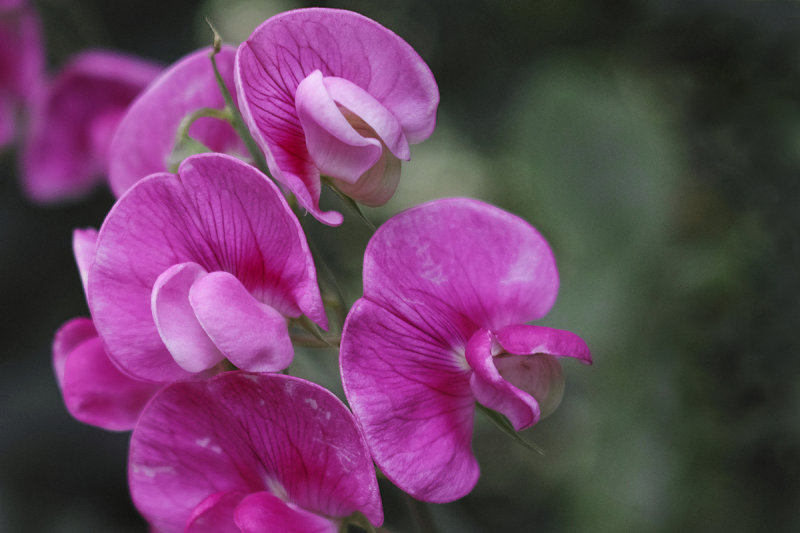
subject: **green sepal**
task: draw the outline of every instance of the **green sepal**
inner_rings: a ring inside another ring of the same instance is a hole
[[[356,526],[358,529],[367,533],[376,533],[376,530],[366,517],[360,512],[356,511],[351,515],[343,520],[339,528],[339,533],[356,533],[350,530],[350,526]]]
[[[508,419],[502,414],[486,407],[479,403],[476,403],[477,409],[487,415],[492,422],[505,433],[517,442],[526,448],[541,455],[545,455],[544,450],[535,444],[524,439],[514,428]]]

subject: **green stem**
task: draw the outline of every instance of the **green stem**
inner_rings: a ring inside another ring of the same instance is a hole
[[[215,77],[226,105],[226,109],[231,115],[231,124],[237,134],[245,144],[251,156],[256,167],[266,175],[271,177],[263,152],[260,150],[245,124],[242,116],[234,102],[232,96],[225,83],[219,71],[216,60],[216,55],[220,51],[222,40],[218,32],[208,19],[205,19],[214,34],[213,48],[210,57]]]

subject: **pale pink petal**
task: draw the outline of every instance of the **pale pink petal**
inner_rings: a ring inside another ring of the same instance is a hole
[[[295,101],[298,117],[305,133],[306,145],[310,156],[315,165],[322,174],[351,183],[353,183],[379,159],[382,149],[381,142],[375,139],[364,137],[352,127],[326,89],[321,72],[316,70],[298,85],[295,97]]]
[[[72,240],[73,251],[83,287],[86,294],[88,283],[88,274],[95,254],[98,231],[93,228],[87,228],[85,229],[75,229],[73,232],[73,242]]]
[[[536,401],[539,407],[541,418],[548,416],[557,408],[563,397],[565,381],[563,370],[557,357],[542,353],[519,355],[501,354],[494,357],[493,362],[501,377],[515,387],[531,395]]]
[[[347,196],[356,199],[362,204],[373,207],[384,205],[394,194],[399,183],[401,167],[400,160],[384,148],[380,158],[356,183],[352,184],[338,180],[334,180],[337,189]]]
[[[131,105],[121,122],[111,143],[109,177],[112,190],[118,197],[137,181],[153,173],[168,171],[167,161],[175,145],[178,126],[186,115],[200,108],[224,109],[225,103],[214,75],[210,58],[211,48],[203,48],[179,60],[162,73]],[[189,131],[190,136],[213,151],[242,155],[246,150],[241,141],[227,122],[211,118],[202,118],[194,122]],[[229,45],[224,45],[215,58],[221,76],[229,91],[235,95],[233,79],[233,68],[235,48]]]
[[[77,56],[60,72],[47,91],[33,106],[31,122],[22,157],[22,175],[26,193],[35,201],[49,202],[73,198],[84,194],[97,183],[102,175],[107,172],[107,145],[111,140],[111,135],[99,133],[113,131],[122,113],[133,100],[160,71],[160,66],[138,58],[106,51],[87,51]]]
[[[577,335],[569,331],[533,325],[520,324],[507,326],[497,331],[497,340],[506,352],[513,354],[530,354],[541,353],[561,357],[574,357],[585,363],[592,363],[591,352],[585,342]]]
[[[504,326],[539,319],[547,313],[555,300],[558,288],[558,276],[552,252],[543,237],[525,221],[498,208],[476,200],[456,198],[433,201],[398,214],[381,226],[371,240],[365,253],[363,276],[365,297],[404,317],[417,326],[441,337],[452,346],[464,345],[474,331],[480,328],[494,331]]]
[[[469,385],[469,370],[462,357],[436,338],[406,322],[402,318],[362,298],[354,305],[349,314],[343,331],[340,360],[342,380],[348,401],[362,427],[374,458],[382,472],[401,489],[417,499],[433,502],[448,502],[466,495],[476,483],[479,473],[477,462],[471,450],[474,410],[474,400]]]
[[[225,356],[217,347],[200,324],[189,299],[190,290],[193,284],[208,273],[204,268],[194,262],[188,262],[174,265],[163,272],[157,279],[152,289],[151,306],[154,322],[162,340],[177,364],[186,371],[195,373],[207,370],[223,360]]]
[[[269,492],[256,492],[244,498],[235,511],[235,521],[242,533],[262,533],[266,531],[279,531],[283,533],[337,533],[338,529],[335,523],[330,520],[286,502]]]
[[[102,343],[93,328],[89,319],[78,318],[66,323],[56,334],[53,346],[53,359],[66,407],[72,416],[82,422],[109,430],[120,431],[129,430],[133,428],[142,409],[160,386],[155,384],[139,381],[122,374],[109,360]]]
[[[469,381],[476,400],[486,407],[501,413],[509,419],[515,430],[520,431],[535,424],[538,420],[540,415],[540,408],[535,398],[526,392],[521,390],[514,386],[501,376],[493,360],[493,337],[491,333],[485,330],[480,330],[473,335],[468,344],[466,351],[466,359],[473,371]]]
[[[215,272],[196,280],[189,293],[189,299],[197,319],[213,342],[226,358],[240,369],[255,372],[273,372],[283,370],[291,363],[294,353],[286,318],[277,311],[255,299],[234,276],[226,272]]]
[[[332,518],[348,516],[360,510],[377,526],[382,522],[382,512],[374,469],[362,437],[351,414],[337,398],[321,387],[300,379],[279,374],[251,374],[236,371],[221,374],[209,380],[181,382],[166,387],[148,404],[132,436],[129,458],[129,483],[134,503],[152,526],[165,532],[182,531],[194,509],[210,495],[221,492],[270,492],[307,511]]]
[[[391,31],[363,16],[349,11],[317,8],[287,12],[269,19],[255,30],[248,40],[238,48],[235,78],[243,116],[254,137],[266,154],[271,173],[295,194],[302,205],[324,223],[337,224],[341,222],[341,215],[321,212],[318,207],[320,187],[319,172],[307,150],[304,131],[295,110],[295,94],[301,81],[318,69],[325,78],[334,77],[346,80],[369,94],[399,122],[407,141],[413,143],[423,141],[433,131],[439,96],[435,81],[426,64],[411,47]],[[395,148],[393,139],[383,139],[390,147]]]
[[[346,117],[351,114],[361,119],[377,136],[395,157],[404,160],[410,160],[410,149],[402,126],[397,117],[367,91],[346,79],[334,76],[328,76],[323,79],[324,85],[331,97],[343,110]]]
[[[234,521],[234,513],[236,508],[246,495],[244,492],[233,491],[214,493],[203,500],[192,512],[185,529],[184,533],[242,533]]]
[[[325,329],[328,325],[318,286],[314,265],[301,226],[275,185],[255,168],[232,157],[221,154],[201,154],[184,160],[177,176],[167,174],[155,175],[141,181],[119,200],[106,219],[98,236],[97,255],[89,278],[89,303],[97,328],[107,345],[111,357],[131,374],[147,379],[169,381],[186,377],[187,373],[175,363],[163,343],[154,324],[150,306],[151,292],[157,278],[170,266],[187,262],[196,263],[209,272],[224,271],[234,275],[254,298],[288,317],[304,314]]]

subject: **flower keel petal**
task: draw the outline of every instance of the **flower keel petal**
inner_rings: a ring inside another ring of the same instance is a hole
[[[189,292],[189,300],[199,323],[222,354],[240,369],[255,372],[273,372],[282,370],[290,365],[294,353],[285,317],[273,308],[256,300],[234,276],[226,272],[215,272],[199,278],[192,286]]]

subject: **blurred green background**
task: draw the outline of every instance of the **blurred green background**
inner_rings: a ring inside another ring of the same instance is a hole
[[[560,297],[544,324],[580,333],[593,350],[595,364],[589,368],[566,360],[567,389],[560,409],[523,435],[546,450],[544,457],[529,453],[479,416],[474,444],[483,472],[475,491],[459,502],[430,507],[438,532],[800,531],[800,290],[800,3],[791,1],[409,0],[400,3],[357,0],[313,4],[357,10],[394,30],[416,48],[433,70],[442,93],[437,131],[426,143],[414,147],[395,200],[368,215],[378,222],[411,205],[442,196],[476,196],[518,214],[540,229],[555,249],[561,275]],[[105,189],[80,203],[53,207],[33,206],[20,194],[13,149],[0,155],[0,278],[3,304],[0,394],[0,532],[146,531],[129,501],[125,480],[127,434],[108,433],[73,421],[63,407],[50,366],[50,343],[54,330],[67,319],[87,313],[71,251],[72,228],[99,225],[113,200]],[[73,53],[88,47],[115,48],[169,63],[211,40],[202,17],[210,16],[228,42],[239,42],[270,14],[307,4],[284,1],[39,0],[51,72]],[[349,301],[358,297],[361,254],[370,233],[351,214],[340,230],[303,221],[344,283]],[[395,533],[414,531],[400,495],[385,483],[386,526]],[[316,365],[335,370],[335,353],[299,353],[297,368],[314,377]],[[336,198],[324,198],[329,208],[344,209]]]

